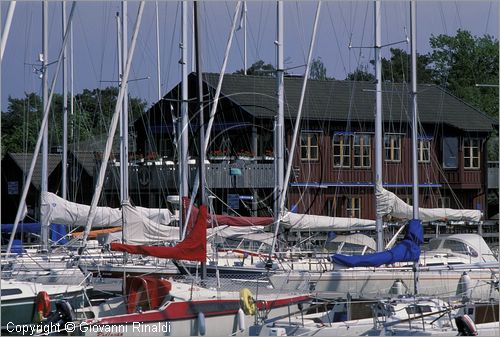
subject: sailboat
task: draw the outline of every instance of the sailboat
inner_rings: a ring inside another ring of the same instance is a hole
[[[459,211],[448,209],[421,209],[418,204],[418,159],[416,149],[417,140],[416,91],[415,41],[412,36],[413,70],[412,74],[413,122],[413,152],[413,207],[409,206],[393,194],[382,187],[381,106],[382,85],[380,47],[380,2],[375,1],[376,65],[377,80],[376,97],[377,112],[375,120],[376,158],[375,182],[377,202],[376,224],[378,253],[359,256],[344,256],[336,253],[330,257],[335,270],[322,273],[310,273],[306,271],[272,275],[271,282],[276,288],[300,286],[307,280],[315,291],[324,292],[330,297],[375,298],[388,294],[395,284],[404,286],[402,292],[406,293],[417,292],[417,285],[420,292],[430,295],[451,295],[462,289],[464,274],[473,281],[473,297],[482,298],[499,297],[495,285],[498,281],[497,260],[488,258],[493,255],[480,235],[472,235],[465,237],[455,236],[449,239],[448,245],[459,241],[469,252],[474,251],[474,258],[461,254],[457,251],[449,251],[455,260],[454,264],[443,262],[441,253],[436,255],[433,251],[428,252],[430,258],[420,259],[420,246],[423,242],[422,219],[427,220],[453,219],[479,221],[482,213],[476,210]],[[382,217],[389,214],[409,222],[406,226],[406,234],[402,241],[388,251],[382,252]],[[479,249],[485,258],[476,259]],[[412,35],[416,27],[412,26]]]

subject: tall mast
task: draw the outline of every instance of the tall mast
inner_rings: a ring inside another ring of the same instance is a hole
[[[120,186],[121,205],[129,202],[128,171],[128,86],[127,82],[123,80],[123,74],[125,70],[123,66],[127,63],[128,39],[128,5],[127,1],[122,1],[121,5],[122,13],[122,27],[121,31],[122,37],[122,51],[118,51],[122,53],[122,67],[121,72],[122,76],[121,84],[124,94],[120,118],[121,122],[120,135],[121,144],[120,151],[121,188]]]
[[[49,5],[48,0],[44,0],[42,4],[42,43],[43,53],[42,58],[43,94],[42,107],[46,105],[48,101],[48,23],[48,11]],[[43,129],[42,148],[42,157],[41,180],[41,194],[48,192],[48,125],[46,124]],[[41,224],[41,231],[42,251],[48,251],[49,247],[49,224],[44,221]],[[40,199],[40,207],[41,205],[41,197]]]
[[[95,188],[84,230],[82,239],[82,243],[78,250],[78,255],[82,254],[86,246],[86,242],[96,215],[98,201],[99,201],[103,186],[106,172],[107,165],[111,152],[113,140],[118,124],[118,120],[123,107],[122,102],[125,98],[125,91],[123,86],[121,86],[118,95],[114,112],[111,119],[105,147],[102,157],[101,163],[98,176],[96,180]],[[127,83],[130,71],[132,58],[134,53],[138,34],[144,8],[144,1],[140,1],[138,10],[130,47],[128,51],[127,57],[122,78],[122,83]]]
[[[7,41],[10,31],[12,20],[15,10],[16,5],[16,1],[10,1],[9,7],[7,13],[5,24],[4,28],[2,32],[0,46],[0,62],[3,58],[3,57]]]
[[[413,191],[413,220],[419,220],[419,193],[418,160],[417,151],[418,143],[417,132],[418,124],[417,115],[418,111],[417,100],[417,67],[416,44],[416,1],[412,0],[410,5],[411,27],[411,86],[412,108],[412,169]],[[418,269],[419,265],[418,261],[414,263],[414,293],[418,295]]]
[[[157,82],[158,96],[158,100],[160,101],[162,97],[161,90],[161,83],[160,52],[160,38],[159,33],[160,35],[159,26],[159,16],[158,1],[155,1],[155,8],[156,30],[156,46],[157,68]]]
[[[56,70],[52,82],[49,96],[44,103],[43,111],[43,115],[38,136],[33,153],[33,155],[28,173],[23,188],[12,230],[6,252],[8,254],[10,253],[18,225],[25,208],[25,202],[31,182],[38,156],[41,149],[44,131],[47,127],[50,105],[56,86],[56,82],[62,62],[62,49],[61,49],[58,56]],[[71,23],[76,5],[73,1],[68,20]],[[63,48],[67,43],[69,35],[66,31],[63,42]],[[43,224],[43,219],[40,220]]]
[[[247,4],[245,0],[243,3],[243,17],[244,37],[244,68],[243,66],[244,71],[244,75],[247,75],[247,66],[248,68],[247,61]]]
[[[68,47],[64,46],[63,51],[62,79],[63,99],[63,142],[62,165],[62,191],[61,195],[63,199],[67,199],[67,165],[68,143],[68,99],[67,80],[68,76],[67,71],[67,48]],[[64,35],[67,29],[66,24],[66,2],[63,0],[61,4],[62,8],[62,38],[64,41]]]
[[[277,96],[277,115],[275,119],[274,133],[275,163],[275,176],[274,205],[274,214],[275,226],[279,226],[281,198],[283,197],[284,161],[284,86],[284,66],[283,35],[283,1],[277,1],[277,26],[276,49],[277,65],[276,74]]]
[[[381,2],[377,0],[374,5],[375,38],[375,62],[376,84],[376,105],[375,128],[375,189],[382,185],[382,158],[383,154],[382,149],[382,77],[381,42],[381,10],[380,12]],[[376,231],[377,251],[380,252],[384,250],[383,233],[383,225],[382,216],[376,213]],[[376,205],[379,205],[376,197]]]
[[[178,133],[179,137],[179,156],[178,160],[179,170],[179,182],[180,210],[179,214],[180,234],[180,239],[182,239],[183,227],[182,229],[184,219],[183,216],[183,205],[182,198],[187,197],[189,192],[188,189],[188,140],[188,68],[187,61],[188,57],[187,53],[188,43],[188,31],[187,27],[188,21],[188,1],[182,1],[182,17],[181,19],[182,23],[181,42],[180,46],[181,50],[181,71],[182,75],[181,94],[182,98],[181,107],[180,129]]]
[[[197,101],[198,105],[199,123],[199,157],[198,161],[199,177],[198,204],[200,206],[206,204],[205,185],[205,143],[204,125],[203,92],[202,70],[201,57],[201,46],[199,34],[199,7],[198,9],[199,1],[194,1],[194,27],[196,51],[196,65],[198,97]],[[205,263],[202,263],[202,278],[206,278],[206,267]]]

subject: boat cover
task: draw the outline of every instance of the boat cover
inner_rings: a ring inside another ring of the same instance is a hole
[[[90,208],[91,206],[67,201],[52,193],[44,192],[42,195],[41,218],[43,223],[54,223],[85,227]],[[96,212],[96,216],[92,224],[92,228],[100,228],[122,226],[122,209],[105,207],[97,207]],[[174,217],[170,210],[166,209],[136,207],[129,205],[125,205],[122,207],[133,208],[137,216],[154,222],[159,224],[166,225],[170,224]]]
[[[413,218],[413,207],[404,202],[404,201],[391,192],[378,185],[376,190],[377,206],[377,214],[381,216],[389,216],[392,218],[402,220],[408,220]],[[478,222],[481,220],[482,214],[481,210],[440,208],[423,208],[419,207],[419,218],[422,222],[441,221],[461,221]]]
[[[192,221],[189,222],[188,233],[183,241],[172,247],[152,246],[148,246],[142,245],[138,246],[134,245],[117,243],[111,243],[111,250],[126,252],[133,254],[139,254],[163,258],[204,262],[206,261],[206,236],[207,210],[206,205],[202,205],[196,218],[196,222]]]
[[[398,262],[414,262],[418,261],[420,254],[420,249],[419,245],[423,243],[423,228],[420,220],[411,219],[409,222],[405,236],[403,240],[391,249],[383,252],[363,255],[355,255],[351,256],[339,254],[335,254],[330,257],[332,262],[343,266],[352,267],[377,267],[386,264],[392,264]]]
[[[337,217],[333,217],[317,215],[300,214],[289,212],[283,216],[282,221],[283,227],[294,231],[342,231],[365,230],[371,230],[375,229],[375,221],[373,220],[355,218]]]

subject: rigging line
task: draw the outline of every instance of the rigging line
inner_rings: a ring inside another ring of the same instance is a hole
[[[338,54],[337,54],[341,62],[344,71],[347,75],[347,69],[344,58],[343,54],[341,53],[341,49],[339,39],[337,33],[337,32],[333,23],[333,18],[330,9],[330,4],[328,1],[326,4],[327,10],[329,14],[330,19],[330,23],[332,28],[336,43],[338,52]]]
[[[305,62],[307,56],[306,55],[306,46],[305,37],[304,24],[302,20],[302,15],[303,13],[299,7],[300,6],[298,1],[295,2],[297,21],[297,28],[301,34],[297,34],[299,38],[301,50],[302,52],[302,58]]]
[[[92,57],[94,54],[92,50],[88,41],[88,38],[86,34],[85,29],[80,29],[81,36],[83,37],[84,44],[86,48],[87,54],[87,58],[90,64],[95,81],[98,82],[99,77],[94,63]],[[79,24],[79,27],[83,27],[84,20],[83,20],[79,11],[77,11],[75,21],[78,20]]]
[[[179,2],[176,7],[174,23],[176,23],[172,32],[169,51],[170,51],[168,58],[167,64],[172,66],[173,60],[174,41],[176,34],[177,30],[177,23],[179,19],[179,14],[180,2]],[[173,67],[169,66],[167,66],[167,71],[165,79],[165,80],[167,84],[170,79],[170,75],[171,76],[170,72]],[[166,37],[167,33],[166,35],[165,33],[165,39]],[[168,6],[168,1],[167,4]]]

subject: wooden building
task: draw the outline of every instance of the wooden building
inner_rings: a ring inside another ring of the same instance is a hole
[[[287,207],[301,213],[367,218],[375,218],[374,179],[374,138],[375,84],[368,82],[325,80],[308,80],[300,131],[300,138],[293,158],[292,173],[287,196]],[[228,211],[225,204],[236,195],[254,201],[247,203],[241,200],[240,210],[267,215],[272,207],[272,191],[274,187],[273,140],[273,128],[277,105],[275,77],[269,76],[250,76],[227,74],[224,78],[218,107],[208,149],[207,186],[220,199],[215,208],[220,212]],[[486,142],[494,128],[499,126],[497,121],[436,85],[418,85],[419,138],[418,142],[420,203],[421,207],[443,207],[481,209],[486,215],[487,169]],[[411,112],[409,88],[407,84],[383,83],[383,185],[411,204]],[[171,163],[171,174],[175,179],[176,147],[176,124],[180,109],[180,83],[168,93],[141,118],[136,121],[137,147],[142,153],[156,158],[155,171],[167,161]],[[289,149],[298,107],[302,82],[301,78],[285,77],[285,114],[286,142]],[[194,159],[197,155],[196,76],[192,73],[189,77],[189,112],[191,121],[189,153]],[[205,116],[207,120],[218,79],[218,74],[204,74]],[[241,168],[245,177],[229,175],[231,166]],[[163,189],[170,194],[176,194],[176,185],[166,183]],[[148,186],[149,193],[160,190],[159,186]],[[251,175],[256,169],[260,174]]]

